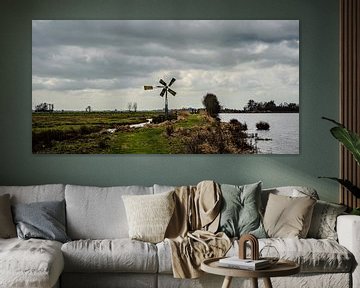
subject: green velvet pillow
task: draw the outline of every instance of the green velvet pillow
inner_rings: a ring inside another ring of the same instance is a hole
[[[247,185],[239,186],[225,184],[221,185],[221,190],[223,199],[220,217],[219,231],[225,232],[230,237],[239,237],[244,234],[252,234],[259,238],[266,238],[266,234],[262,224],[260,210],[261,182]]]

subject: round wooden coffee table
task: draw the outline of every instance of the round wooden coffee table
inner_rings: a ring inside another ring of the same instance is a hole
[[[258,278],[263,278],[264,282],[266,288],[272,288],[270,277],[289,276],[300,272],[300,266],[294,262],[286,260],[280,260],[269,268],[258,270],[248,270],[233,268],[219,266],[218,260],[222,258],[212,258],[203,261],[201,265],[201,270],[211,274],[221,275],[225,277],[222,288],[229,288],[233,277],[252,278],[253,288],[258,288]]]

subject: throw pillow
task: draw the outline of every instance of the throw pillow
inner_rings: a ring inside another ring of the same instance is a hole
[[[10,197],[8,193],[4,195],[0,196],[0,238],[11,238],[16,237],[16,231],[12,216],[11,211]]]
[[[19,239],[20,238],[25,239],[36,238],[59,241],[64,243],[70,240],[65,231],[65,201],[49,201],[47,202],[37,202],[26,204],[15,204],[13,207],[13,213]]]
[[[308,196],[304,197],[296,197],[282,196],[273,194],[269,194],[269,199],[266,208],[264,218],[264,227],[269,237],[290,238],[297,237],[302,238],[306,238],[309,228],[313,210],[316,200]]]
[[[222,208],[220,214],[220,218],[219,231],[225,232],[230,237],[239,237],[244,234],[250,233],[259,238],[265,238],[266,234],[262,224],[260,213],[261,182],[242,186],[226,185],[221,185],[222,199]]]
[[[315,205],[312,217],[310,228],[308,233],[308,237],[318,239],[328,239],[337,240],[336,224],[336,220],[338,216],[346,211],[346,206],[332,203],[329,203],[324,201],[318,200]]]
[[[174,211],[175,203],[173,196],[174,191],[152,195],[126,195],[122,196],[125,208],[129,229],[129,238],[154,243],[161,242],[164,238],[167,227]]]

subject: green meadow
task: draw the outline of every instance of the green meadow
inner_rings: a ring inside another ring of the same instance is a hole
[[[155,154],[189,153],[182,133],[185,131],[189,133],[192,129],[200,129],[208,124],[209,121],[205,115],[199,114],[180,113],[175,120],[167,121],[157,124],[150,124],[143,127],[133,128],[130,125],[147,122],[147,119],[153,119],[159,116],[161,112],[143,112],[138,112],[33,112],[32,117],[32,145],[33,153],[78,154],[146,154],[150,153]]]

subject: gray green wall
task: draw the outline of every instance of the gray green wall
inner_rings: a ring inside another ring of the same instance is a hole
[[[155,183],[177,185],[195,183],[203,179],[213,179],[221,183],[242,184],[262,180],[265,187],[284,185],[306,185],[315,187],[323,200],[338,201],[338,188],[336,184],[316,177],[320,175],[338,175],[338,145],[331,137],[328,131],[331,125],[321,120],[321,116],[338,118],[338,0],[185,0],[106,0],[55,1],[31,0],[2,0],[0,6],[0,151],[0,185],[22,185],[46,183],[69,183],[101,186],[138,184],[149,185]],[[88,155],[32,155],[31,146],[31,19],[300,19],[300,103],[301,107],[300,122],[300,155],[255,155],[251,156],[235,155]]]

